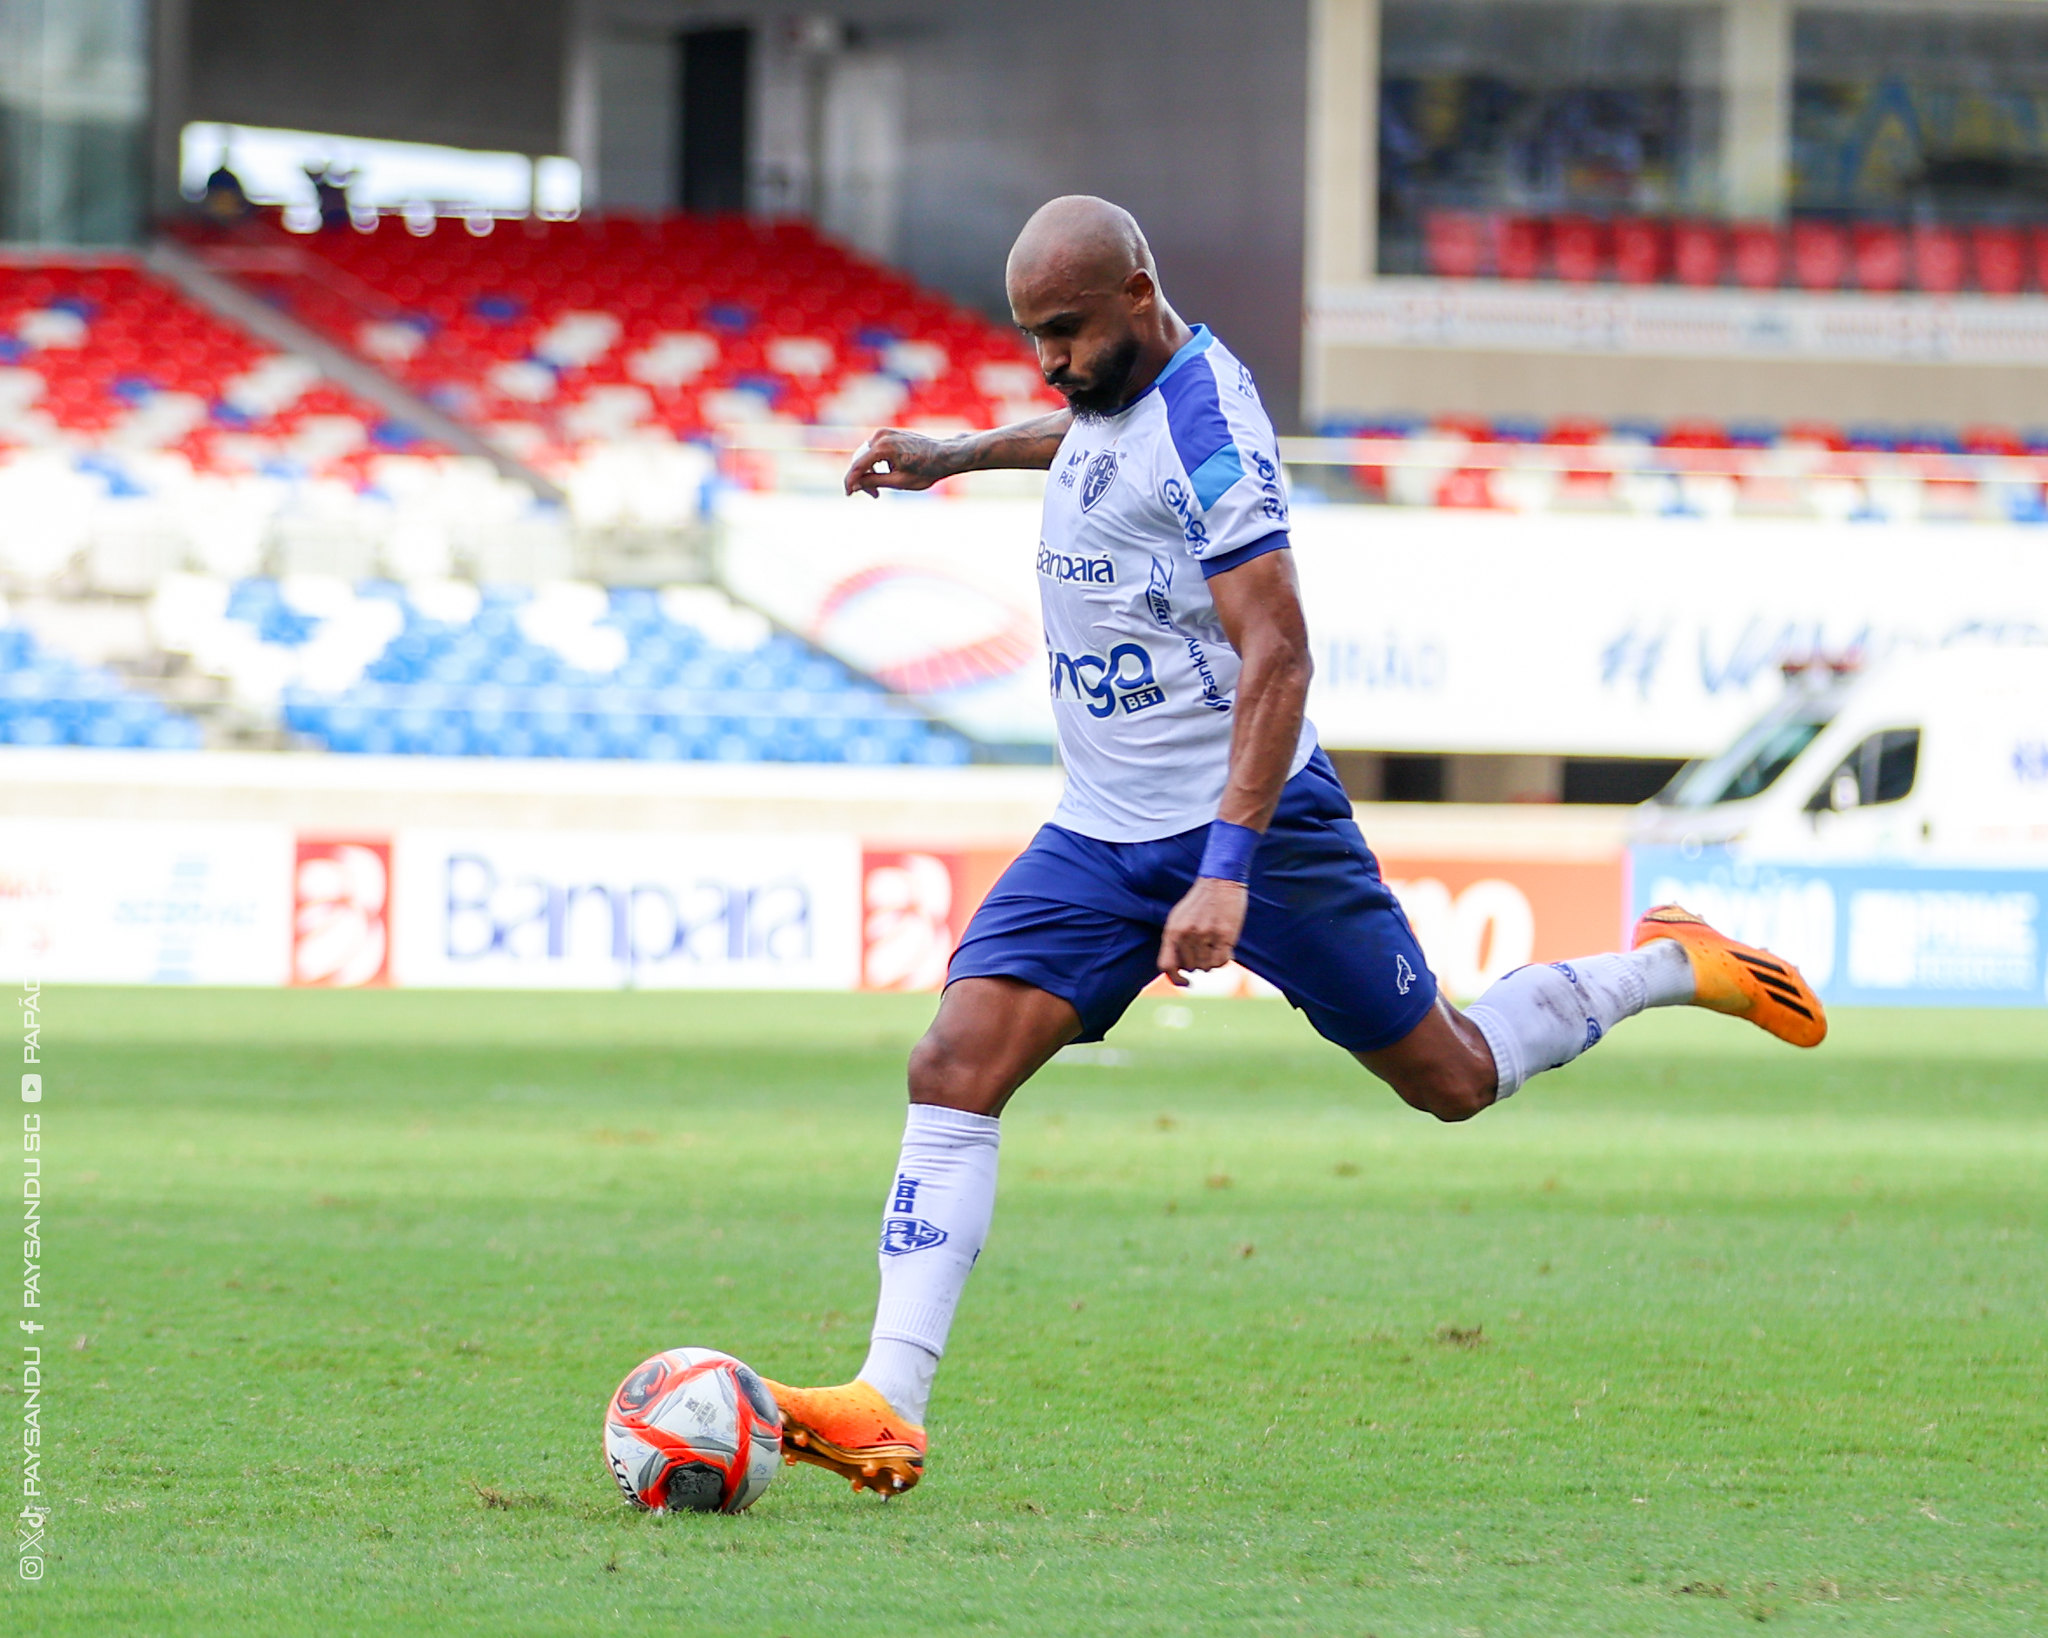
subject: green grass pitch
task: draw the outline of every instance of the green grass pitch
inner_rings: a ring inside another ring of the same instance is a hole
[[[931,1011],[930,997],[55,992],[46,999],[49,1572],[0,1602],[0,1631],[62,1634],[1167,1633],[1459,1635],[2048,1632],[2048,1014],[1849,1014],[1811,1055],[1701,1013],[1654,1015],[1471,1125],[1444,1128],[1406,1110],[1278,1003],[1141,1003],[1094,1061],[1053,1065],[1011,1108],[996,1225],[941,1372],[924,1486],[886,1506],[810,1468],[792,1469],[741,1519],[635,1516],[617,1497],[598,1453],[601,1406],[624,1371],[657,1347],[709,1343],[794,1380],[842,1379],[862,1357],[881,1201],[901,1124],[902,1056]]]

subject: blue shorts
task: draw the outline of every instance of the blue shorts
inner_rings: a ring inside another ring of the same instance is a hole
[[[1288,784],[1252,863],[1246,921],[1236,960],[1280,989],[1326,1039],[1351,1051],[1370,1051],[1397,1043],[1416,1027],[1435,1004],[1436,986],[1404,913],[1387,887],[1352,815],[1351,803],[1321,750]],[[1081,1041],[1099,1041],[1154,976],[1164,923],[1195,878],[1208,827],[1153,841],[1122,843],[1091,838],[1048,824],[998,881],[970,922],[949,966],[948,983],[977,976],[1015,978],[1070,1002],[1082,1020]]]

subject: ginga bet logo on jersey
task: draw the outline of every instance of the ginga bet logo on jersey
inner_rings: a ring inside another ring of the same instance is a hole
[[[1061,582],[1077,582],[1089,584],[1115,584],[1115,565],[1109,556],[1089,557],[1055,551],[1041,542],[1035,566],[1039,575]]]
[[[1090,716],[1108,719],[1120,709],[1128,715],[1164,702],[1165,696],[1155,679],[1151,658],[1144,648],[1131,642],[1113,647],[1107,657],[1088,654],[1073,656],[1055,651],[1049,653],[1051,696],[1056,700],[1067,697],[1070,688],[1074,697],[1083,701]]]

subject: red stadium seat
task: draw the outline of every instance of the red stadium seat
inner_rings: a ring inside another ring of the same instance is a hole
[[[1567,282],[1588,283],[1598,281],[1606,271],[1606,225],[1588,217],[1567,216],[1555,219],[1551,224],[1552,263],[1557,277]]]
[[[1654,285],[1665,279],[1673,235],[1670,224],[1651,218],[1625,218],[1613,223],[1613,263],[1616,280],[1625,285]]]
[[[1529,280],[1541,277],[1545,242],[1545,224],[1539,219],[1523,217],[1507,217],[1499,221],[1496,250],[1498,275],[1507,280]]]
[[[1690,419],[1672,423],[1658,441],[1662,447],[1676,449],[1722,450],[1731,447],[1727,429],[1718,423],[1701,419]]]
[[[1849,259],[1847,236],[1838,223],[1796,222],[1790,231],[1792,268],[1795,283],[1801,288],[1811,291],[1835,290],[1841,287]]]
[[[1725,235],[1719,224],[1703,221],[1682,221],[1673,226],[1671,240],[1673,274],[1679,284],[1696,288],[1711,288],[1721,283],[1726,255]]]
[[[1898,227],[1885,223],[1858,223],[1852,230],[1850,236],[1853,282],[1856,288],[1872,293],[1891,293],[1903,288],[1907,274],[1907,242],[1905,234]]]
[[[1938,294],[1953,294],[1963,289],[1966,273],[1965,245],[1961,232],[1955,228],[1936,224],[1925,224],[1914,227],[1911,237],[1914,285],[1921,291]]]
[[[1731,234],[1735,283],[1746,289],[1774,289],[1782,283],[1784,267],[1784,241],[1782,231],[1772,224],[1745,223],[1734,226]]]
[[[1820,447],[1835,451],[1845,450],[1848,446],[1848,440],[1843,429],[1836,424],[1818,421],[1796,421],[1786,425],[1779,438],[1780,444],[1788,446],[1805,445]]]
[[[1475,213],[1439,210],[1428,213],[1424,222],[1425,262],[1430,275],[1451,278],[1471,278],[1483,272],[1487,219]]]
[[[1963,429],[1961,440],[1966,451],[1975,454],[2018,457],[2027,454],[2026,445],[2012,429],[1992,426],[1973,426]]]
[[[1977,288],[1987,294],[2011,296],[2020,293],[2027,284],[2027,246],[2021,231],[2011,227],[1982,225],[1972,229],[1970,237],[1973,267]]]
[[[2030,285],[2048,292],[2048,227],[2038,226],[2028,231],[2032,254],[2028,270],[2031,275]]]

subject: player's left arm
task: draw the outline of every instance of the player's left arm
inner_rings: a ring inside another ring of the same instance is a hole
[[[1217,815],[1221,823],[1263,833],[1275,810],[1299,741],[1313,666],[1291,551],[1283,549],[1263,553],[1208,580],[1207,589],[1241,665],[1236,691],[1228,777]],[[1248,890],[1243,881],[1202,874],[1171,913],[1164,932],[1157,965],[1177,984],[1185,984],[1184,970],[1211,970],[1230,961],[1246,917]]]

